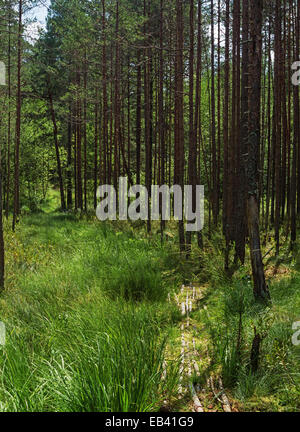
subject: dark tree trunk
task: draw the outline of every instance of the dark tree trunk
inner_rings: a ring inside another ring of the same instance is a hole
[[[141,65],[140,47],[137,50],[137,92],[136,115],[136,178],[137,184],[140,184],[141,178],[140,174],[141,168],[141,112],[141,88],[142,84],[141,71]]]
[[[300,158],[300,151],[299,147],[300,141],[300,120],[299,97],[299,88],[296,86],[294,86],[293,91],[294,113],[293,153],[292,169],[291,192],[291,246],[293,247],[296,241],[297,237],[297,223],[296,219],[297,209],[297,191],[298,193],[298,203],[299,201],[299,190],[296,185],[299,184],[300,174],[300,166],[298,162]],[[294,56],[295,60],[299,60],[299,55],[300,21],[300,1],[298,0],[298,4],[297,11],[295,19],[295,38],[296,42]],[[298,164],[298,184],[297,182],[297,163]]]
[[[212,161],[212,205],[213,221],[214,225],[217,225],[218,213],[218,205],[217,201],[218,197],[217,190],[218,192],[217,177],[217,161],[216,146],[216,142],[215,103],[215,49],[214,16],[214,2],[215,1],[211,0],[211,139]]]
[[[201,0],[198,0],[197,35],[197,55],[196,78],[195,107],[194,130],[194,136],[196,148],[196,161],[197,183],[200,182],[201,150],[202,119],[201,112],[201,85],[202,81],[201,77],[202,71],[202,4]],[[198,242],[198,246],[201,250],[203,247],[203,241],[202,232],[198,232],[197,238]]]
[[[76,107],[77,105],[76,114],[77,112],[76,121],[76,130],[77,140],[76,144],[77,154],[76,158],[77,164],[77,201],[78,209],[83,210],[83,201],[82,178],[82,119],[81,92],[81,78],[80,73],[81,72],[77,71],[77,90]]]
[[[105,0],[102,0],[102,22],[103,40],[102,63],[102,77],[103,107],[102,140],[104,152],[104,162],[103,181],[105,184],[108,180],[109,184],[111,180],[110,172],[111,174],[111,161],[109,157],[111,154],[109,150],[108,139],[108,107],[107,84],[107,73],[106,42],[106,17]],[[109,164],[109,168],[107,167],[107,163]]]
[[[14,185],[14,206],[12,228],[14,232],[15,227],[20,211],[20,187],[19,182],[20,160],[20,152],[21,118],[21,107],[22,103],[21,94],[21,77],[22,55],[22,18],[23,12],[22,10],[23,4],[22,0],[19,0],[18,32],[17,65],[17,77],[16,116],[16,129],[15,152],[15,162]]]
[[[195,211],[196,194],[197,176],[197,145],[194,120],[194,1],[190,0],[190,41],[189,64],[189,148],[188,171],[188,175],[189,183],[193,188],[193,211]],[[186,236],[187,251],[189,255],[191,251],[191,245],[192,233],[187,231]]]
[[[50,89],[50,85],[49,83],[48,92],[49,100],[51,116],[52,121],[53,125],[53,131],[55,148],[57,165],[57,169],[59,181],[60,193],[61,203],[61,207],[62,211],[66,211],[66,207],[64,189],[62,171],[58,140],[58,132],[55,113],[54,109],[53,100],[52,94]]]
[[[228,271],[229,267],[229,250],[230,246],[229,225],[229,136],[228,132],[229,124],[229,75],[230,75],[229,68],[229,56],[230,14],[230,4],[229,0],[226,0],[225,34],[225,54],[224,77],[224,82],[225,86],[224,90],[223,127],[224,156],[223,183],[223,230],[225,238],[226,245],[225,254],[225,270]]]
[[[163,41],[163,21],[164,17],[163,0],[160,0],[160,42],[159,65],[159,83],[158,106],[158,112],[159,134],[160,163],[159,184],[163,185],[165,182],[166,158],[165,139],[164,109],[164,55],[163,50],[164,46]],[[163,240],[163,235],[165,224],[162,213],[162,204],[160,201],[161,230],[161,240]]]
[[[94,111],[94,207],[96,210],[97,204],[97,198],[98,178],[98,143],[99,139],[98,128],[98,114],[99,110],[98,95],[98,88],[96,88],[96,94],[95,98],[96,98]]]
[[[5,271],[5,246],[4,242],[3,223],[3,198],[2,193],[3,189],[2,178],[2,146],[0,143],[0,291],[1,293],[4,289]]]
[[[72,113],[71,102],[69,108],[68,128],[68,132],[67,151],[67,206],[69,210],[72,209],[72,200],[73,202],[72,195],[72,130],[73,126],[72,117]]]
[[[11,0],[8,3],[8,57],[7,59],[8,63],[7,67],[8,83],[8,114],[7,137],[7,171],[6,194],[6,207],[5,209],[6,219],[8,219],[9,212],[10,196],[10,188],[11,166],[10,168],[11,162],[11,17]]]
[[[239,178],[237,195],[238,209],[238,216],[239,220],[236,229],[236,248],[237,254],[241,262],[244,263],[245,259],[245,252],[246,220],[246,208],[245,204],[246,200],[245,181],[244,158],[247,158],[248,122],[248,69],[249,57],[248,52],[249,30],[249,0],[244,0],[243,5],[242,18],[243,22],[242,41],[243,41],[242,50],[242,74],[241,97],[241,125],[239,156],[239,169],[238,174]]]
[[[180,185],[183,191],[184,181],[184,135],[183,102],[183,4],[182,0],[176,0],[176,45],[175,68],[175,126],[174,130],[175,134],[174,163],[174,183]],[[185,241],[184,224],[183,219],[178,221],[179,233],[179,241],[180,249],[183,253],[185,249]]]
[[[275,50],[274,73],[274,106],[275,114],[274,123],[275,131],[274,129],[275,145],[275,230],[276,252],[277,256],[279,253],[280,231],[280,220],[281,198],[282,198],[281,191],[282,191],[281,186],[282,169],[281,160],[281,135],[282,131],[281,118],[282,89],[281,68],[281,46],[282,42],[281,27],[281,0],[276,0],[275,17]]]
[[[254,295],[256,299],[265,301],[270,299],[270,295],[268,287],[266,283],[262,258],[260,239],[258,201],[258,160],[260,137],[260,100],[261,86],[262,28],[263,0],[257,0],[250,9],[250,32],[249,55],[249,110],[248,151],[248,155],[245,159],[245,170],[246,174],[248,198],[247,199],[247,213],[251,256],[252,272],[254,287]]]
[[[84,72],[84,93],[83,114],[83,138],[84,144],[83,142],[84,148],[83,152],[84,154],[84,211],[87,212],[87,80],[88,76],[87,65],[86,52],[85,50]]]
[[[261,347],[262,339],[261,335],[258,333],[257,332],[255,327],[255,335],[252,344],[251,350],[250,361],[251,371],[255,373],[258,370],[259,366],[260,351]]]

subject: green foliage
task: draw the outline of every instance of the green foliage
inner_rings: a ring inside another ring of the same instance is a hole
[[[299,355],[299,349],[292,345],[292,323],[297,320],[299,308],[299,274],[294,275],[271,283],[272,306],[266,307],[253,301],[251,282],[245,275],[241,277],[237,275],[232,281],[216,285],[208,298],[208,313],[200,315],[205,321],[211,343],[210,348],[210,355],[214,369],[221,374],[225,387],[230,388],[237,399],[242,402],[244,409],[250,410],[254,407],[259,410],[293,411],[299,409],[300,394]],[[250,355],[254,333],[254,327],[262,339],[258,372],[252,372],[250,365]]]
[[[84,221],[74,214],[39,214],[23,218],[16,234],[10,241],[19,242],[8,256],[8,264],[15,277],[9,289],[1,298],[1,320],[5,322],[7,329],[7,345],[1,349],[0,368],[0,398],[2,411],[146,411],[157,410],[166,394],[171,395],[177,383],[176,362],[168,366],[166,380],[162,380],[162,369],[167,336],[177,311],[176,306],[164,304],[167,287],[159,289],[161,266],[165,252],[135,238],[132,234],[115,232],[110,225]],[[141,274],[135,277],[130,266],[134,256],[139,257],[135,270]],[[117,285],[123,278],[126,282],[127,294]],[[24,247],[26,254],[20,253]]]

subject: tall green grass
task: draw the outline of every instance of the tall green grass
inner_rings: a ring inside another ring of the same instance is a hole
[[[169,329],[178,317],[177,309],[165,301],[168,292],[171,288],[162,277],[167,251],[163,248],[153,247],[149,241],[137,239],[132,232],[116,232],[108,225],[80,220],[75,215],[49,214],[37,214],[23,219],[14,240],[18,247],[13,251],[14,257],[8,257],[15,278],[0,300],[0,319],[5,322],[7,329],[7,345],[1,348],[0,365],[0,410],[5,411],[121,411],[150,411],[159,409],[164,399],[171,396],[176,384],[176,362],[168,365],[166,378],[162,379],[164,356]],[[18,255],[19,247],[24,251]]]
[[[300,297],[299,292],[300,275],[297,273],[292,276],[288,276],[279,281],[275,281],[270,284],[272,299],[272,304],[267,308],[255,302],[253,297],[251,280],[244,277],[240,279],[236,278],[229,283],[217,286],[209,300],[209,314],[202,314],[211,343],[209,348],[213,366],[216,372],[222,376],[224,384],[243,405],[246,410],[257,409],[263,411],[298,411],[300,407],[300,399],[299,348],[292,345],[292,322],[299,320]],[[254,327],[263,339],[261,344],[259,368],[256,372],[251,370],[250,355],[254,334]]]

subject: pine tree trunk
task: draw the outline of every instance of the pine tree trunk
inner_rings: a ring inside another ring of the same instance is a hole
[[[211,139],[212,161],[212,199],[211,197],[212,204],[213,222],[216,227],[218,220],[217,188],[217,165],[216,142],[216,126],[215,119],[216,115],[215,110],[215,44],[214,21],[214,2],[215,1],[211,0]]]
[[[184,181],[184,131],[183,108],[183,0],[176,0],[176,44],[175,67],[175,119],[174,117],[175,126],[174,130],[175,134],[174,163],[174,183],[180,186],[183,191]],[[184,222],[182,217],[178,222],[179,236],[179,243],[181,252],[185,251],[185,243]]]
[[[197,157],[196,134],[194,128],[195,127],[194,120],[194,1],[190,0],[190,41],[189,64],[189,148],[188,171],[188,175],[189,183],[193,188],[193,206],[192,210],[195,211],[196,194],[197,176]],[[192,233],[187,231],[186,236],[187,251],[189,256],[191,250],[191,245]]]
[[[223,231],[225,238],[226,245],[225,254],[225,262],[224,267],[227,272],[229,268],[229,251],[230,247],[229,224],[229,154],[229,106],[229,78],[230,74],[229,69],[229,49],[230,9],[230,4],[229,0],[226,0],[225,32],[225,54],[224,77],[224,81],[225,89],[224,87],[223,130],[224,154],[223,183]]]
[[[243,43],[242,46],[242,72],[241,95],[241,130],[239,144],[239,168],[238,175],[239,179],[238,184],[237,198],[238,206],[238,224],[236,228],[236,248],[237,254],[241,262],[244,263],[245,259],[245,252],[246,222],[246,208],[245,204],[246,200],[245,179],[244,160],[247,156],[248,124],[248,69],[249,57],[248,53],[249,29],[249,0],[244,0],[243,5],[242,17],[243,23],[242,39]]]
[[[49,100],[51,116],[52,121],[53,125],[53,131],[55,148],[57,165],[57,169],[59,181],[60,193],[61,203],[61,207],[62,211],[66,211],[66,207],[64,189],[62,171],[58,140],[58,133],[56,119],[53,102],[53,99],[49,83],[48,92]]]
[[[98,178],[98,143],[99,139],[98,128],[98,114],[99,110],[98,95],[98,88],[96,88],[95,102],[94,113],[94,207],[96,210],[97,204],[97,198]]]
[[[72,113],[71,102],[69,108],[68,127],[68,131],[67,152],[67,207],[69,210],[72,209],[72,200],[73,202],[72,195],[72,130],[73,126],[72,117]]]
[[[260,104],[261,82],[261,68],[262,48],[261,44],[262,38],[262,24],[263,0],[257,0],[250,9],[250,32],[249,55],[249,119],[248,142],[248,155],[245,159],[245,168],[248,192],[247,205],[247,214],[251,256],[252,272],[254,287],[254,295],[256,299],[266,301],[270,299],[270,294],[266,283],[262,258],[260,239],[258,201],[258,160],[260,137]]]
[[[0,291],[1,293],[4,289],[5,271],[5,246],[4,242],[3,223],[3,195],[2,190],[3,192],[2,171],[2,144],[0,144]]]
[[[19,183],[20,157],[21,119],[21,107],[22,103],[21,94],[21,77],[22,55],[22,20],[23,12],[22,10],[23,4],[22,0],[19,0],[18,27],[18,36],[17,59],[17,94],[16,98],[17,102],[16,111],[16,129],[15,152],[15,162],[14,185],[14,206],[12,228],[14,232],[15,227],[20,211],[20,187]]]
[[[7,137],[7,171],[6,194],[6,206],[5,211],[6,219],[8,219],[9,212],[10,196],[10,188],[11,166],[10,168],[11,162],[11,18],[12,20],[11,13],[11,0],[8,3],[8,57],[7,59],[8,63],[7,67],[8,83],[8,114]]]

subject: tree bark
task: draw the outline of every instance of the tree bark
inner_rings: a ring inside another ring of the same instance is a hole
[[[184,181],[184,130],[183,107],[184,100],[183,99],[183,0],[176,0],[176,45],[175,68],[175,119],[174,117],[175,126],[174,130],[175,134],[174,163],[174,183],[180,186],[183,191]],[[178,222],[180,251],[183,252],[185,249],[185,238],[183,217]]]
[[[249,64],[249,82],[250,86],[249,93],[249,119],[248,142],[248,155],[245,159],[245,168],[247,183],[247,190],[248,194],[247,203],[247,213],[251,256],[252,272],[254,287],[254,295],[256,299],[266,301],[270,299],[270,295],[268,287],[266,283],[262,258],[260,239],[258,201],[258,160],[260,137],[260,104],[261,82],[262,35],[262,24],[263,0],[257,0],[250,9],[250,29]]]
[[[23,9],[22,11],[23,4],[22,0],[19,0],[18,25],[18,36],[17,59],[17,94],[16,98],[17,102],[16,111],[16,129],[15,152],[15,162],[14,185],[14,206],[12,228],[14,232],[15,227],[20,211],[20,187],[19,182],[20,160],[20,152],[21,118],[21,107],[22,103],[21,94],[21,77],[22,55],[22,23]]]
[[[56,118],[54,109],[53,100],[52,94],[50,89],[50,85],[49,83],[48,92],[49,100],[51,116],[52,121],[53,125],[53,130],[55,149],[56,154],[57,168],[59,181],[60,193],[61,203],[61,207],[62,211],[66,211],[66,207],[64,189],[62,171],[58,140],[58,132]]]

